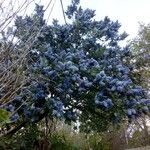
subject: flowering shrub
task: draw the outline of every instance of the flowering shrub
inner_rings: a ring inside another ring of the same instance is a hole
[[[126,62],[126,58],[130,57],[131,53],[128,47],[121,48],[118,43],[126,38],[127,33],[119,34],[118,31],[121,26],[116,20],[116,22],[112,21],[107,17],[100,21],[94,21],[95,11],[88,9],[83,10],[79,5],[79,0],[73,0],[71,5],[67,8],[66,15],[71,23],[61,24],[55,19],[51,25],[46,24],[46,21],[43,19],[44,13],[43,7],[37,5],[34,16],[18,17],[15,22],[15,26],[13,34],[20,42],[15,47],[16,53],[23,53],[24,47],[28,50],[26,54],[26,60],[23,66],[27,76],[28,76],[26,83],[17,93],[13,100],[7,105],[2,106],[14,114],[11,117],[12,122],[18,122],[22,121],[33,122],[37,122],[41,119],[47,116],[54,116],[59,118],[63,118],[67,121],[74,121],[79,120],[83,125],[92,126],[102,127],[102,120],[105,128],[112,122],[118,122],[127,116],[130,118],[137,118],[141,113],[145,113],[149,110],[148,105],[150,101],[147,98],[147,92],[139,86],[134,84],[130,76],[132,69]]]

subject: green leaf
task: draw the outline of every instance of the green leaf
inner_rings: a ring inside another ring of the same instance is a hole
[[[90,74],[93,76],[97,76],[95,75],[101,71],[101,69],[99,68],[93,68],[90,70]]]
[[[10,114],[9,112],[3,109],[0,109],[0,124],[4,124],[3,123],[9,122],[9,118]]]

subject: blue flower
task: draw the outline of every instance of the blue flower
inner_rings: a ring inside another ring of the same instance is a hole
[[[19,118],[19,117],[18,113],[16,113],[10,117],[10,119],[12,122],[16,122]]]

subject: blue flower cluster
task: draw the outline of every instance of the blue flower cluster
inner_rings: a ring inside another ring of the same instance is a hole
[[[59,100],[56,98],[51,98],[50,100],[51,106],[50,104],[50,109],[54,110],[53,111],[52,114],[57,117],[60,118],[62,118],[64,113],[63,110],[63,103]]]
[[[9,112],[13,114],[10,116],[10,120],[11,122],[15,122],[19,119],[19,115],[16,111],[16,113],[12,113],[15,111],[15,107],[11,104],[10,104],[5,107],[4,108]]]

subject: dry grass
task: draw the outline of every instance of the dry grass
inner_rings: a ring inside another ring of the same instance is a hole
[[[150,150],[150,146],[145,146],[147,147],[141,147],[137,148],[127,149],[125,150]]]

